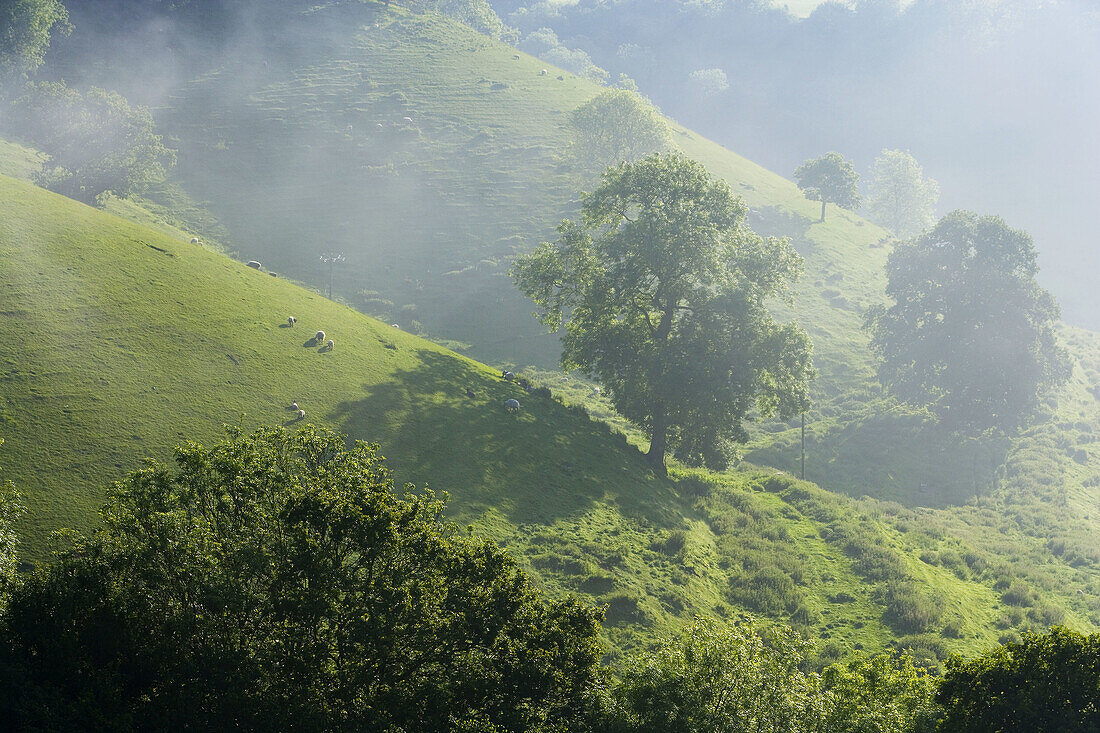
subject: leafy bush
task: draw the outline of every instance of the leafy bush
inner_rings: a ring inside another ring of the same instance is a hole
[[[598,613],[571,600],[546,601],[507,554],[487,541],[471,538],[443,520],[443,504],[429,492],[399,494],[374,447],[359,443],[349,449],[343,436],[306,427],[293,436],[281,429],[263,429],[248,437],[237,435],[209,449],[190,443],[176,450],[177,470],[152,465],[111,488],[102,528],[17,588],[0,622],[0,688],[20,694],[0,696],[0,717],[18,730],[84,730],[89,724],[107,730],[532,730],[547,723],[579,725],[599,669]]]
[[[939,621],[942,615],[942,602],[929,592],[919,589],[917,585],[910,581],[894,581],[886,584],[880,595],[880,600],[886,608],[884,618],[898,633],[919,633],[931,630]]]
[[[8,131],[33,143],[51,156],[38,176],[40,184],[72,198],[91,203],[107,190],[123,197],[144,191],[151,184],[163,180],[168,169],[176,163],[175,153],[164,146],[160,136],[155,133],[152,117],[145,107],[132,107],[120,94],[93,87],[84,94],[67,87],[61,82],[44,82],[28,85],[24,93],[12,105],[5,127]]]

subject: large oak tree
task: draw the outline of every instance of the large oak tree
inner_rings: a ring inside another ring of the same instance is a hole
[[[758,237],[745,224],[746,207],[725,182],[711,178],[703,166],[679,154],[654,154],[640,161],[606,170],[599,188],[584,196],[581,223],[566,220],[559,226],[560,238],[517,260],[513,273],[519,286],[539,307],[541,320],[554,330],[564,326],[562,364],[567,369],[578,368],[600,380],[619,412],[643,428],[652,441],[647,457],[658,472],[663,474],[666,449],[675,448],[682,457],[703,459],[708,465],[722,465],[728,442],[747,440],[743,421],[754,406],[764,415],[791,416],[808,407],[808,383],[812,375],[810,340],[797,325],[776,323],[766,307],[769,298],[783,294],[800,273],[802,261],[786,239]]]

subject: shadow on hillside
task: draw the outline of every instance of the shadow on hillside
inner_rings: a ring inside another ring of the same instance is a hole
[[[533,397],[518,386],[493,379],[454,357],[427,350],[419,352],[420,366],[397,372],[389,383],[366,387],[367,397],[339,404],[333,416],[341,430],[352,436],[378,440],[398,479],[450,492],[450,513],[472,517],[494,508],[516,524],[548,524],[584,511],[603,498],[615,502],[624,515],[671,526],[678,516],[671,484],[652,476],[638,451],[597,423],[551,399]],[[519,400],[522,409],[512,414],[503,405],[510,397]],[[476,396],[466,396],[471,387]]]
[[[757,233],[763,236],[789,237],[801,247],[813,245],[807,239],[807,235],[813,222],[798,214],[789,210],[774,205],[756,208],[750,211],[747,220],[750,227]]]
[[[1005,438],[961,438],[942,428],[930,416],[902,411],[875,412],[851,423],[819,429],[808,425],[806,452],[806,478],[828,489],[853,496],[869,496],[906,505],[941,508],[965,503],[976,497],[985,497],[998,486],[1013,441]],[[747,453],[746,458],[754,463],[777,466],[798,475],[800,450],[798,430],[791,430],[779,436],[769,447]]]

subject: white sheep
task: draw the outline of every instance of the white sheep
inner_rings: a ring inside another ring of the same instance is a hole
[[[413,119],[407,116],[403,118],[403,122],[406,124],[413,124]]]
[[[504,404],[505,408],[509,411],[514,412],[520,410],[520,405],[519,401],[513,398],[509,398],[511,399],[506,400]]]
[[[316,332],[314,339],[318,342],[323,342],[326,338],[326,334],[322,329]]]
[[[300,409],[299,408],[298,403],[294,402],[293,402],[290,409],[296,411]]]
[[[261,269],[262,265],[259,261],[251,260],[246,263],[248,267],[256,269]]]
[[[289,316],[291,317],[288,317],[288,322],[289,326],[293,327],[296,323],[297,322],[297,318],[293,316]]]
[[[304,418],[306,413],[303,409],[299,409],[297,412],[297,416],[299,420]]]
[[[400,328],[399,324],[395,323],[391,324],[391,327],[395,328],[400,329]]]
[[[328,349],[330,349],[330,350],[334,348],[334,342],[332,339],[328,339],[326,344]]]
[[[548,74],[548,72],[546,69],[542,69],[539,74],[540,76],[544,76]]]
[[[196,237],[192,237],[190,241],[191,244],[201,244],[201,241]]]

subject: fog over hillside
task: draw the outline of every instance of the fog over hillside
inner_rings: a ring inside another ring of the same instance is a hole
[[[1094,141],[1100,123],[1100,90],[1095,71],[1100,60],[1100,9],[1086,0],[869,0],[821,3],[803,20],[793,14],[810,10],[816,3],[767,3],[744,0],[577,0],[493,0],[499,14],[526,35],[543,27],[554,30],[564,46],[585,51],[614,78],[626,72],[668,115],[772,169],[789,174],[803,160],[834,149],[854,160],[866,181],[872,159],[884,148],[909,150],[941,187],[940,214],[959,207],[998,215],[1035,236],[1042,268],[1040,280],[1060,298],[1067,321],[1092,328],[1100,327],[1100,298],[1090,284],[1100,262],[1091,216],[1100,191],[1100,151]]]

